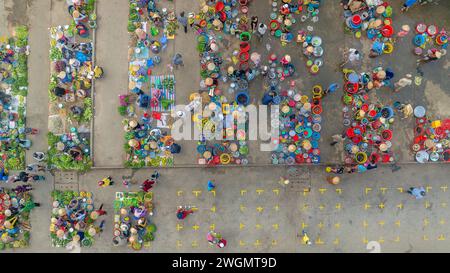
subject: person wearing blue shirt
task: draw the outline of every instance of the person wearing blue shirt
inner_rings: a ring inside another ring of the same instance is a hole
[[[424,187],[420,186],[422,187],[411,187],[407,192],[412,195],[417,199],[421,199],[426,196],[426,192],[424,188]]]
[[[418,2],[418,0],[406,0],[402,7],[401,12],[405,12],[406,11],[412,6]]]
[[[207,188],[209,192],[213,190],[214,188],[215,190],[215,186],[211,180],[209,180],[207,186]]]

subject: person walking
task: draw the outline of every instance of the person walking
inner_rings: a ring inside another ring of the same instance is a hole
[[[312,243],[306,231],[304,230],[302,230],[302,240],[303,244],[308,245],[312,245]]]
[[[251,19],[251,25],[252,33],[255,33],[257,30],[259,19],[257,16],[252,16]]]
[[[417,199],[421,199],[425,197],[426,193],[426,192],[423,186],[419,187],[412,187],[406,192],[408,193],[415,197]]]
[[[210,192],[215,189],[216,186],[214,184],[210,179],[207,184],[207,188],[209,192]]]
[[[189,18],[185,17],[185,13],[184,11],[179,14],[181,15],[177,17],[179,18],[177,18],[179,23],[184,27],[184,32],[187,33],[188,19]]]
[[[46,167],[42,165],[34,163],[32,164],[27,165],[26,170],[30,172],[42,172],[46,171]]]
[[[403,88],[411,85],[412,83],[412,76],[411,74],[407,74],[406,77],[402,78],[394,84],[395,90],[394,88],[394,92],[398,92],[399,90]]]
[[[112,186],[114,183],[114,181],[113,181],[111,176],[109,176],[102,179],[103,180],[98,181],[98,185],[101,187],[105,187]]]
[[[412,6],[418,2],[418,0],[406,0],[403,5],[401,9],[401,12],[405,12]]]
[[[190,214],[194,213],[195,212],[191,209],[186,209],[185,207],[179,206],[177,212],[177,216],[178,220],[183,220]]]
[[[336,83],[331,83],[333,84],[330,84],[328,88],[323,91],[323,94],[324,98],[327,94],[331,93],[334,93],[337,89],[340,86]]]
[[[184,64],[182,55],[180,53],[176,53],[172,60],[172,63],[177,70],[179,66],[185,67],[184,66]]]
[[[268,28],[266,24],[262,23],[260,23],[257,30],[257,37],[258,35],[260,42],[267,31]]]
[[[428,50],[426,56],[425,56],[422,58],[417,60],[417,66],[419,66],[426,63],[438,60],[444,55],[445,55],[446,51],[442,51],[435,48]]]
[[[348,63],[354,64],[356,62],[361,60],[361,56],[360,52],[356,49],[354,48],[350,48],[348,51],[344,52],[344,59],[345,59],[344,63],[341,64],[341,68],[342,67]]]
[[[339,143],[339,144],[343,143],[345,139],[345,135],[343,134],[336,134],[332,136],[332,140],[334,140],[329,144],[332,146],[334,146]]]

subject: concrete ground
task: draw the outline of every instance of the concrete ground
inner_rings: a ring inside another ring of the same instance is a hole
[[[175,165],[179,167],[161,170],[162,179],[155,189],[156,213],[153,220],[158,227],[155,241],[144,252],[366,252],[366,244],[371,241],[379,241],[383,252],[448,252],[448,225],[450,218],[447,207],[449,167],[442,164],[423,165],[405,164],[413,159],[409,152],[413,128],[412,122],[396,123],[394,145],[403,169],[392,173],[388,166],[360,175],[345,176],[341,185],[332,187],[326,183],[323,167],[264,167],[188,168],[196,163],[195,141],[184,141],[183,153],[175,158]],[[120,169],[123,161],[123,134],[120,117],[117,113],[118,95],[127,92],[127,57],[128,34],[126,29],[128,8],[126,0],[98,0],[97,63],[105,68],[105,78],[96,82],[94,137],[94,162],[97,169],[78,177],[78,182],[66,186],[76,189],[93,191],[97,204],[103,203],[109,212],[105,229],[92,248],[82,251],[91,252],[124,252],[128,249],[112,247],[112,204],[115,192],[127,190],[120,185],[122,175],[133,174],[136,181],[143,181],[153,170],[136,171]],[[0,3],[0,35],[6,35],[12,26],[23,24],[29,25],[31,53],[29,63],[28,125],[42,130],[40,136],[33,138],[33,151],[46,151],[47,105],[47,89],[49,77],[49,27],[69,23],[64,0],[5,0]],[[337,1],[327,1],[320,11],[320,21],[312,25],[325,42],[325,65],[318,76],[311,76],[303,69],[304,59],[294,44],[282,49],[271,37],[253,47],[262,54],[267,41],[281,54],[289,53],[299,70],[295,78],[305,92],[318,83],[325,85],[343,79],[338,68],[342,49],[351,46],[367,50],[368,43],[343,34],[342,13]],[[377,95],[383,102],[408,101],[416,105],[425,105],[434,116],[450,117],[449,61],[448,56],[440,61],[423,67],[424,79],[421,86],[413,86],[394,95],[390,90],[377,90]],[[187,103],[189,94],[199,88],[199,64],[195,44],[195,35],[190,31],[186,36],[181,30],[175,40],[171,42],[163,56],[163,62],[167,63],[175,52],[181,52],[185,57],[185,67],[175,71],[178,104]],[[50,191],[56,186],[50,174],[46,182],[35,186],[35,199],[43,205],[32,213],[32,246],[25,252],[65,252],[65,250],[51,248],[48,228],[50,216]],[[450,2],[442,0],[424,7],[415,7],[406,14],[395,14],[394,24],[397,28],[406,23],[412,26],[417,22],[436,23],[450,30],[449,16]],[[323,139],[321,145],[323,162],[340,162],[339,155],[327,144],[330,136],[342,130],[340,92],[325,100]],[[399,43],[393,55],[380,57],[374,60],[364,59],[362,69],[371,69],[380,63],[393,68],[399,78],[408,73],[417,74],[409,36]],[[209,247],[205,239],[206,234],[210,228],[216,228],[230,243],[224,250]],[[417,201],[399,190],[418,185],[427,186],[428,194],[424,200]],[[195,205],[199,210],[184,221],[176,221],[175,213],[177,205]],[[269,162],[269,153],[259,152],[258,143],[251,143],[251,163],[261,165]],[[251,13],[263,18],[269,18],[269,0],[258,0],[258,5],[251,5]],[[109,173],[118,181],[116,186],[101,190],[97,188],[97,180]],[[197,1],[176,1],[172,2],[177,12],[197,10]],[[301,245],[297,233],[305,228],[315,243],[309,247]],[[260,100],[263,90],[261,82],[254,82],[251,86],[252,100],[256,103]],[[276,182],[281,175],[293,175],[290,188],[284,188]],[[216,194],[206,192],[207,179],[215,180],[218,186]],[[167,67],[163,63],[153,73],[167,73]],[[401,1],[394,1],[398,7]]]

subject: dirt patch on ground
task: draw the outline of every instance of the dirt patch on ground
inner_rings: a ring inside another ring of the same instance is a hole
[[[5,10],[7,14],[8,27],[11,28],[20,25],[27,25],[27,27],[29,23],[28,10],[35,0],[4,0]]]

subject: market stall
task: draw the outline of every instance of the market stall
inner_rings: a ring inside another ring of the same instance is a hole
[[[30,149],[31,141],[26,139],[25,131],[26,121],[26,98],[28,91],[28,69],[27,62],[29,53],[28,42],[28,31],[26,27],[23,26],[14,28],[14,34],[11,38],[0,41],[0,108],[1,112],[0,117],[0,158],[2,167],[11,170],[19,170],[25,168],[25,149]]]
[[[100,208],[95,209],[92,193],[88,192],[62,191],[53,191],[51,195],[53,200],[52,204],[52,208],[50,228],[50,235],[53,247],[65,247],[78,245],[82,247],[91,247],[96,239],[102,231],[104,222],[99,223],[99,217],[107,213]]]
[[[114,246],[121,246],[126,245],[134,250],[140,250],[155,239],[155,234],[157,229],[151,218],[152,218],[154,206],[153,203],[153,192],[146,193],[142,191],[140,192],[117,192],[114,204],[114,209],[115,213],[114,218],[113,241]]]

